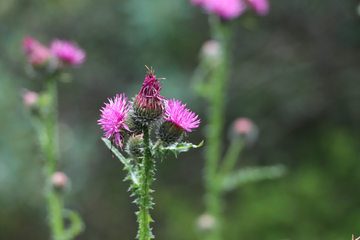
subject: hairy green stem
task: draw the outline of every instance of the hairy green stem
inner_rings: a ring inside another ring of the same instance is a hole
[[[149,209],[152,208],[153,203],[152,202],[152,198],[149,194],[153,191],[149,188],[154,179],[155,162],[154,157],[151,152],[150,139],[149,127],[144,127],[144,137],[143,135],[145,149],[144,154],[142,165],[140,180],[139,197],[138,202],[140,209],[138,213],[139,230],[137,237],[140,240],[148,240],[154,237],[151,232],[150,223],[152,220],[149,213]]]
[[[243,148],[243,142],[239,137],[232,140],[228,149],[226,153],[223,161],[218,172],[218,176],[222,178],[224,178],[226,174],[233,170],[240,154]]]
[[[52,239],[56,240],[62,238],[64,231],[64,227],[62,211],[63,207],[63,200],[61,194],[57,193],[53,187],[51,187],[52,176],[56,171],[58,156],[58,138],[57,105],[57,92],[56,81],[55,77],[51,77],[47,80],[45,93],[47,98],[47,102],[43,108],[43,116],[44,132],[42,137],[44,140],[42,145],[46,160],[45,161],[45,171],[46,181],[48,186],[45,192],[45,196],[47,200],[49,217],[49,224],[51,229]]]
[[[210,103],[209,116],[209,125],[207,135],[206,160],[205,177],[205,184],[206,190],[205,199],[207,212],[215,217],[216,223],[213,229],[207,234],[206,239],[209,240],[217,240],[221,239],[222,215],[222,190],[217,181],[217,172],[223,147],[222,144],[224,121],[224,117],[226,98],[226,91],[229,63],[229,47],[231,36],[231,29],[226,23],[222,23],[218,17],[213,15],[209,18],[212,34],[212,38],[220,43],[222,47],[222,53],[220,56],[220,61],[216,68],[212,72],[210,83],[211,86],[208,95],[208,99]]]

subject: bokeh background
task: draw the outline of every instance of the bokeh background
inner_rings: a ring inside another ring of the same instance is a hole
[[[108,98],[124,91],[129,98],[139,92],[146,71],[144,64],[155,67],[158,77],[165,77],[162,95],[168,98],[177,98],[188,103],[188,107],[199,114],[202,121],[200,129],[190,135],[191,142],[198,143],[204,138],[204,129],[207,123],[207,103],[192,91],[192,75],[197,66],[199,50],[203,42],[209,39],[209,28],[206,15],[186,0],[11,0],[2,0],[0,7],[0,240],[48,240],[42,173],[41,156],[30,119],[22,104],[21,88],[42,92],[42,82],[27,76],[24,56],[21,47],[22,39],[29,34],[46,45],[54,38],[76,41],[87,53],[87,62],[80,68],[71,70],[73,82],[59,84],[59,107],[61,127],[61,169],[72,179],[72,192],[66,196],[66,207],[79,211],[87,227],[77,240],[135,239],[137,227],[135,212],[137,208],[127,191],[130,182],[124,182],[125,173],[119,161],[113,158],[100,139],[102,132],[96,122],[99,117],[99,109]],[[357,0],[293,0],[289,1],[271,0],[270,15],[260,18],[250,12],[235,20],[232,69],[229,83],[223,144],[228,145],[226,134],[232,122],[239,117],[249,117],[258,125],[260,132],[257,142],[242,155],[239,166],[262,166],[280,163],[288,167],[287,175],[280,179],[249,184],[226,195],[225,214],[226,218],[225,239],[300,240],[308,239],[327,240],[351,239],[351,234],[360,235],[360,161],[359,157],[360,125],[360,19],[357,13]],[[152,211],[155,239],[189,240],[202,238],[194,222],[204,210],[202,174],[204,149],[199,148],[180,155],[178,159],[171,155],[157,166],[156,180],[153,185],[156,208]]]

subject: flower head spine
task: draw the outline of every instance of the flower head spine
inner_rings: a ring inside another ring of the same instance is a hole
[[[105,131],[104,136],[109,139],[109,138],[114,137],[115,143],[118,147],[119,145],[122,149],[123,143],[123,135],[125,131],[130,131],[129,127],[125,124],[125,120],[127,119],[130,106],[127,102],[127,99],[124,94],[118,95],[118,94],[112,99],[108,99],[110,103],[105,103],[105,107],[100,109],[101,113],[101,117],[98,121],[98,124],[101,125],[101,129]]]
[[[51,42],[50,49],[59,60],[66,64],[73,65],[79,65],[83,63],[85,61],[86,53],[81,49],[71,43],[67,41],[56,39]]]

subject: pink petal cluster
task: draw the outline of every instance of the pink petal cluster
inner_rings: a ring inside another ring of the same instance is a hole
[[[65,63],[71,65],[78,65],[82,64],[85,60],[86,55],[84,51],[76,46],[67,41],[56,39],[54,40],[53,40],[50,46],[51,51],[53,52],[56,57]]]
[[[31,37],[25,37],[23,41],[23,48],[26,55],[27,55],[27,59],[30,64],[36,66],[42,65],[48,61],[51,55],[51,54],[50,50]]]
[[[105,107],[101,108],[101,117],[98,121],[98,124],[101,125],[101,129],[105,131],[104,136],[109,139],[111,137],[115,137],[115,144],[122,148],[123,144],[122,142],[123,138],[122,134],[125,130],[130,131],[129,127],[125,124],[125,120],[127,119],[130,107],[131,106],[127,103],[127,99],[124,94],[118,95],[118,94],[112,99],[108,99],[110,103],[105,103]]]
[[[235,18],[239,16],[244,13],[247,8],[252,8],[257,14],[262,16],[267,14],[269,10],[269,5],[267,0],[189,0],[193,5],[197,5],[201,6],[210,13],[216,14],[223,19],[230,20]]]
[[[173,99],[169,99],[165,114],[164,119],[173,123],[177,126],[189,132],[198,127],[200,123],[200,119],[198,119],[198,115],[195,115],[195,113],[186,108],[186,104],[181,105],[181,101]]]

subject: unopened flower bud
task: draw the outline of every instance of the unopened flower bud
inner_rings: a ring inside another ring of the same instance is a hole
[[[142,87],[139,93],[133,100],[132,105],[127,123],[129,126],[130,130],[136,134],[140,134],[142,132],[142,128],[151,124],[159,120],[162,116],[165,110],[166,99],[160,95],[161,85],[157,80],[155,75],[153,75],[153,69],[149,70]]]
[[[138,158],[142,156],[143,156],[144,147],[143,138],[143,134],[139,134],[141,135],[136,135],[130,136],[130,137],[127,143],[126,148],[127,153],[134,158]]]
[[[37,104],[39,96],[38,95],[36,92],[24,90],[26,91],[23,95],[23,102],[24,106],[29,107],[35,106]]]
[[[46,64],[50,58],[51,54],[50,50],[31,37],[26,37],[23,41],[23,47],[24,51],[27,56],[28,63],[29,63],[33,66],[41,66]]]
[[[209,214],[205,213],[206,214],[202,214],[197,220],[197,226],[199,230],[204,231],[209,231],[213,229],[216,223],[216,221],[215,217]]]
[[[221,45],[218,41],[213,40],[209,40],[205,42],[204,42],[202,46],[201,51],[200,57],[210,66],[208,67],[213,67],[219,64],[221,59],[222,50]]]
[[[61,172],[55,172],[52,176],[52,185],[56,191],[63,193],[69,191],[70,189],[70,182],[68,178],[65,173]]]
[[[252,143],[257,139],[259,131],[258,130],[257,126],[248,118],[239,118],[234,121],[234,122],[231,129],[230,130],[230,137],[232,138],[240,136],[247,142],[251,144]]]

